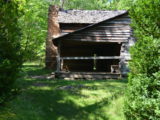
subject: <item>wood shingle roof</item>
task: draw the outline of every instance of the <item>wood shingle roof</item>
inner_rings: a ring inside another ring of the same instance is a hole
[[[58,19],[59,23],[78,23],[91,24],[100,22],[113,17],[117,16],[126,12],[125,10],[110,11],[106,10],[62,10],[64,11],[59,11]]]

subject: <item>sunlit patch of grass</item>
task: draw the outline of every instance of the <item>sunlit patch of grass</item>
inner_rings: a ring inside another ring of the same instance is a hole
[[[123,120],[124,118],[123,111],[123,107],[124,93],[126,86],[126,80],[105,80],[83,81],[79,80],[75,81],[56,80],[40,79],[34,79],[29,76],[36,75],[44,75],[49,74],[53,71],[47,71],[42,67],[32,63],[28,63],[24,65],[21,73],[21,77],[18,81],[18,83],[21,88],[21,93],[17,97],[17,98],[12,101],[7,105],[7,109],[2,111],[0,114],[0,120]]]

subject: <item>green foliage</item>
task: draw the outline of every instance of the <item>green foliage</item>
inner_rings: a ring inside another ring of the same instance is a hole
[[[65,2],[64,7],[67,9],[82,9],[87,10],[85,9],[90,10],[94,10],[103,9],[107,9],[105,8],[107,4],[107,0],[69,0]]]
[[[158,120],[160,117],[160,100],[159,102],[160,96],[160,89],[159,91],[160,85],[160,72],[156,72],[152,77],[148,77],[148,76],[144,74],[138,75],[137,76],[130,79],[129,84],[127,95],[127,99],[125,108],[125,113],[127,120]]]
[[[138,40],[136,44],[132,49],[131,47],[131,51],[132,61],[130,63],[131,75],[135,76],[139,74],[147,74],[148,76],[152,76],[155,72],[159,71],[160,63],[160,39],[155,38],[151,37],[143,36],[143,34],[141,38],[138,38]]]
[[[111,10],[129,10],[131,6],[134,2],[136,0],[110,0],[110,2],[108,2],[106,7],[104,8]]]
[[[20,48],[20,39],[21,41],[20,34],[20,29],[18,26],[18,17],[21,16],[21,10],[20,1],[16,0],[8,1],[10,2],[5,2],[4,0],[0,0],[0,39],[1,37],[0,44],[0,104],[8,100],[9,100],[10,94],[16,90],[14,88],[13,90],[14,83],[17,78],[17,75],[22,62],[22,58]]]
[[[129,65],[130,67],[131,72],[129,75],[129,79],[128,90],[126,96],[127,96],[125,108],[125,113],[127,120],[158,120],[160,117],[160,84],[160,24],[159,20],[160,18],[160,14],[158,14],[160,9],[160,0],[153,0],[155,1],[149,0],[145,1],[141,0],[138,0],[132,7],[130,11],[130,15],[132,19],[132,27],[134,28],[135,36],[137,39],[136,45],[131,48],[131,54],[132,60]]]
[[[46,31],[47,33],[47,26],[48,10],[49,2],[45,1],[47,0],[42,0],[38,2],[36,1],[38,0],[27,0],[27,1],[24,7],[24,16],[20,18],[20,22],[19,23],[22,29],[22,35],[23,33],[21,44],[23,52],[24,57],[24,61],[31,60],[40,59],[44,59],[45,49],[45,41],[47,36]]]
[[[136,0],[65,0],[64,5],[65,8],[68,9],[82,9],[97,10],[123,10],[121,9],[125,10],[128,10],[134,2]]]
[[[148,0],[144,2],[145,1],[139,0],[141,1],[137,1],[136,4],[133,5],[131,10],[130,15],[131,16],[133,25],[132,26],[135,32],[136,36],[136,37],[141,38],[141,36],[152,36],[154,38],[160,38],[160,24],[159,20],[160,18],[159,12],[160,8],[160,0]]]

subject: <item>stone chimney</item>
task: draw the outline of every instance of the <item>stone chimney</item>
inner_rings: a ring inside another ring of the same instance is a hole
[[[58,21],[58,15],[59,7],[55,5],[50,5],[48,13],[48,33],[46,41],[46,67],[47,69],[51,69],[55,70],[56,68],[56,61],[57,51],[57,47],[53,44],[52,39],[58,37],[60,34],[60,27]]]

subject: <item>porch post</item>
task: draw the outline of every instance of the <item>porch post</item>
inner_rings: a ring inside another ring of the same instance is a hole
[[[57,58],[57,68],[56,72],[59,73],[61,70],[61,61],[60,52],[60,48],[61,44],[60,46],[61,42],[59,40],[58,44],[58,48],[56,49],[58,49]]]

